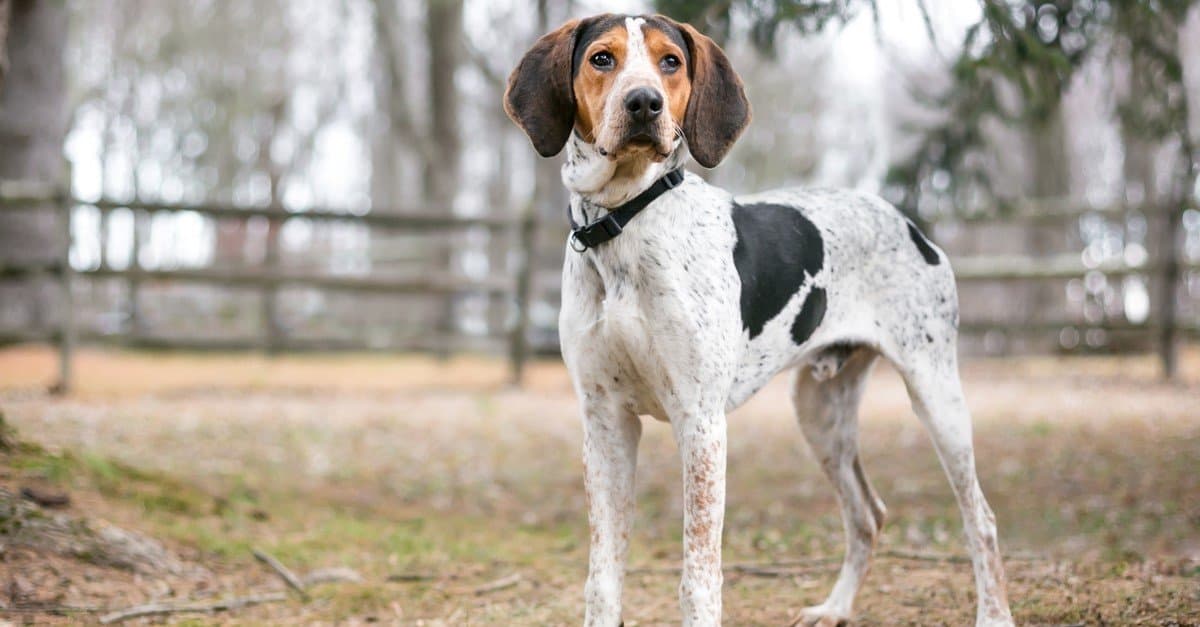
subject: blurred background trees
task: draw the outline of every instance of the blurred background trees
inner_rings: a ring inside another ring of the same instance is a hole
[[[538,159],[498,106],[507,74],[534,38],[570,17],[605,10],[660,11],[695,24],[725,45],[748,86],[757,118],[728,161],[704,176],[739,193],[790,184],[854,186],[878,192],[924,223],[952,253],[1044,257],[1068,254],[1097,269],[1114,260],[1135,264],[1200,259],[1200,214],[1184,208],[1196,198],[1196,133],[1200,125],[1200,18],[1192,1],[1109,0],[665,0],[616,3],[482,0],[198,0],[193,2],[0,0],[0,26],[13,67],[0,93],[0,178],[58,179],[68,161],[73,195],[79,199],[276,207],[302,217],[306,211],[509,218],[537,215],[532,333],[540,345],[554,347],[558,277],[565,231],[557,160]],[[266,268],[336,275],[506,277],[519,266],[512,241],[494,230],[470,229],[443,236],[367,228],[355,222],[214,219],[190,212],[99,211],[85,203],[74,209],[73,268]],[[82,285],[83,321],[96,333],[251,335],[264,323],[272,336],[331,335],[378,347],[455,334],[482,337],[509,329],[513,319],[495,296],[466,290],[436,294],[338,294],[296,286],[264,290],[96,279]],[[963,286],[964,318],[1144,323],[1173,298],[1181,315],[1195,316],[1200,277],[1177,266],[1178,293],[1168,273],[1092,273],[1071,281]],[[0,229],[0,254],[29,258],[48,254],[57,226],[46,216],[5,217]],[[1121,347],[1102,331],[1029,340],[982,332],[973,348],[990,351]],[[28,283],[1,282],[0,320],[13,327],[45,320],[52,295],[33,298]],[[1171,207],[1171,211],[1098,212],[1063,221],[1002,219],[1071,204]],[[1003,218],[968,228],[974,215],[998,212]]]
[[[0,179],[62,180],[63,176],[62,139],[66,123],[66,89],[65,67],[59,60],[67,37],[68,11],[64,3],[27,0],[2,0],[0,4]],[[0,266],[13,260],[43,265],[55,263],[63,232],[57,215],[51,211],[5,217],[0,229]],[[36,278],[18,283],[0,282],[0,304],[17,303],[21,306],[0,306],[0,324],[42,325],[51,314],[55,303],[55,291],[53,282]]]
[[[1191,113],[1197,92],[1194,66],[1190,82],[1185,76],[1186,44],[1200,36],[1195,19],[1188,21],[1193,1],[1152,2],[1133,0],[982,0],[974,17],[947,49],[937,49],[911,72],[905,87],[917,112],[897,107],[898,119],[912,123],[906,140],[913,146],[892,156],[881,192],[916,219],[930,220],[986,207],[1008,207],[1023,200],[1079,198],[1173,207],[1169,213],[1147,216],[1137,245],[1155,252],[1158,263],[1173,265],[1184,227],[1185,205],[1196,192],[1196,115]],[[813,35],[870,16],[880,43],[888,39],[895,4],[875,0],[820,2],[811,0],[735,1],[658,0],[659,10],[699,24],[724,41],[739,35],[771,54],[789,37]],[[1036,228],[1004,238],[1029,255],[1042,256],[1069,245],[1060,230]],[[1013,302],[1032,318],[1046,318],[1062,307],[1054,285],[1031,285]],[[936,45],[942,32],[934,3],[912,0],[909,8],[918,14],[930,42]],[[1152,282],[1151,296],[1163,310],[1174,297],[1178,268],[1170,269]],[[1102,172],[1094,162],[1114,152],[1121,171]],[[1113,145],[1103,146],[1093,139],[1096,133],[1112,133]],[[1113,299],[1110,293],[1089,295],[1101,301]],[[1137,286],[1135,299],[1140,301],[1143,286]]]

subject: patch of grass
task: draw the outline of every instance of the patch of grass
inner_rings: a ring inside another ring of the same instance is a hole
[[[312,590],[313,601],[327,605],[327,611],[340,619],[355,615],[383,612],[391,613],[390,605],[396,601],[396,592],[382,585],[362,584],[346,584],[337,586],[325,586]]]
[[[255,543],[248,533],[232,530],[220,523],[216,524],[211,520],[183,518],[165,519],[158,525],[163,533],[177,540],[189,543],[207,554],[227,559],[247,560]]]
[[[74,464],[72,459],[66,456],[51,454],[39,448],[29,447],[21,451],[10,460],[10,465],[23,474],[32,475],[50,482],[61,485],[69,483],[73,475]]]
[[[391,521],[348,515],[344,512],[326,511],[315,518],[310,514],[304,527],[286,535],[281,539],[265,544],[265,548],[283,562],[298,568],[306,568],[329,560],[334,556],[349,556],[353,562],[358,562],[363,554],[375,556],[402,553],[407,559],[411,559],[411,554],[431,550],[428,539],[412,538],[409,544],[393,541],[397,534]],[[282,518],[287,515],[276,510],[275,518]],[[305,515],[297,513],[295,520],[303,520]],[[289,528],[296,525],[285,523]]]
[[[15,430],[7,421],[2,411],[0,411],[0,452],[11,452],[19,446],[19,442],[17,439]]]
[[[1028,433],[1033,436],[1040,437],[1046,437],[1052,434],[1055,429],[1055,425],[1048,420],[1043,418],[1031,423],[1027,428]]]
[[[1062,597],[1035,594],[1011,600],[1011,608],[1014,614],[1021,622],[1059,624],[1083,624],[1089,613],[1085,607],[1064,605]]]
[[[197,516],[209,513],[213,510],[213,498],[195,487],[167,475],[141,469],[122,462],[91,453],[51,452],[33,445],[24,445],[7,462],[22,475],[31,475],[59,486],[81,489],[94,489],[107,498],[133,503],[145,512],[174,515]]]
[[[211,624],[211,619],[207,620],[201,618],[191,617],[177,617],[171,621],[173,625],[185,627],[205,627]]]

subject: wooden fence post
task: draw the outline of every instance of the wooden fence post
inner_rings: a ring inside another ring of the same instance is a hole
[[[278,318],[277,286],[273,283],[267,282],[261,290],[261,343],[263,352],[268,355],[276,354],[282,349],[281,330]],[[268,219],[268,225],[265,248],[264,265],[266,272],[271,275],[278,273],[280,265],[279,244],[279,234],[282,224],[282,220],[273,217]]]
[[[515,288],[515,297],[516,315],[510,337],[510,364],[512,385],[519,386],[523,385],[525,365],[528,357],[528,331],[532,289],[532,277],[535,267],[535,252],[536,212],[531,204],[526,209],[520,223],[517,280]]]
[[[61,295],[61,310],[58,342],[59,354],[59,366],[58,379],[52,389],[53,394],[64,395],[71,391],[73,380],[73,361],[75,341],[75,304],[73,294],[73,273],[70,261],[70,255],[72,240],[72,216],[73,210],[68,178],[68,187],[56,193],[54,201],[56,205],[55,210],[59,215],[61,234],[61,252],[57,266]]]
[[[140,300],[140,276],[142,268],[140,262],[140,257],[143,211],[135,208],[131,208],[132,224],[132,235],[128,268],[130,272],[127,283],[129,306],[129,336],[136,341],[143,334],[143,324]]]

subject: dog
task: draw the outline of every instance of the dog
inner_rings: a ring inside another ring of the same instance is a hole
[[[976,625],[1012,625],[994,517],[976,478],[970,414],[961,390],[956,353],[958,314],[955,280],[946,256],[894,207],[876,196],[852,191],[788,188],[740,198],[680,169],[688,155],[706,169],[718,165],[748,124],[752,113],[741,81],[721,48],[694,28],[663,16],[602,15],[571,21],[539,39],[512,70],[504,97],[505,110],[545,158],[567,149],[561,177],[571,196],[559,326],[562,352],[581,406],[590,540],[589,568],[584,593],[586,626],[619,626],[626,557],[633,518],[636,454],[644,415],[669,422],[680,452],[684,485],[684,551],[679,597],[683,625],[718,625],[722,614],[721,550],[726,480],[726,416],[781,371],[794,367],[793,402],[802,431],[839,497],[846,539],[846,552],[836,584],[823,604],[804,609],[795,624],[828,626],[846,624],[885,518],[885,507],[866,477],[857,452],[857,406],[872,366],[881,355],[903,376],[915,411],[930,434],[960,507],[977,585]]]

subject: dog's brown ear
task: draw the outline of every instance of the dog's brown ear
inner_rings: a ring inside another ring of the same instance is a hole
[[[554,31],[540,38],[524,56],[510,75],[504,99],[504,108],[509,117],[526,132],[538,153],[545,157],[550,157],[560,152],[567,141],[574,126],[576,114],[572,77],[572,60],[576,37],[583,22],[579,20],[571,20]]]
[[[710,169],[719,164],[751,120],[751,107],[744,90],[743,84],[724,53],[717,44],[690,25],[676,23],[689,47],[691,93],[683,124],[683,130],[690,152],[697,162]]]

